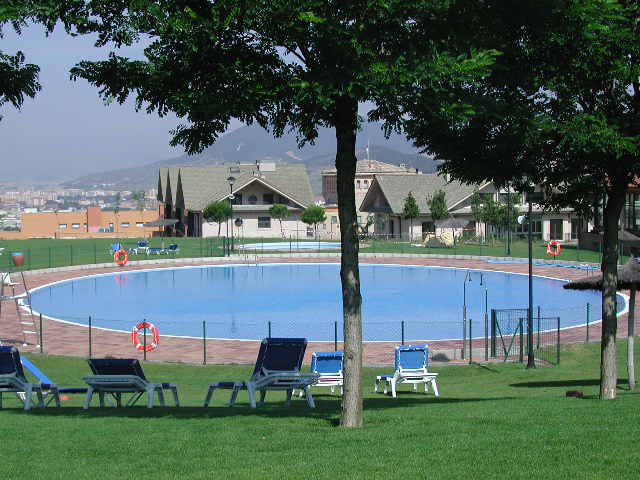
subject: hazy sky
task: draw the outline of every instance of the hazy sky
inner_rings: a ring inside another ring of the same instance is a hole
[[[3,119],[0,123],[0,181],[8,182],[12,179],[45,179],[49,177],[72,177],[92,172],[130,166],[136,166],[181,155],[184,150],[169,147],[170,130],[180,122],[174,115],[161,119],[157,116],[135,111],[132,101],[124,105],[112,104],[104,107],[95,87],[90,86],[85,80],[71,81],[68,72],[73,65],[84,59],[94,60],[107,58],[110,48],[94,48],[91,37],[70,37],[60,28],[47,38],[42,27],[33,26],[24,30],[20,37],[9,28],[4,29],[4,38],[0,39],[0,50],[12,55],[19,49],[25,53],[27,62],[39,65],[42,89],[33,100],[27,98],[20,112],[7,104],[2,109]],[[142,57],[142,47],[122,51],[118,54],[138,57]]]

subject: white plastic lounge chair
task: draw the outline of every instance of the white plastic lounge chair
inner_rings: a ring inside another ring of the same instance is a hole
[[[99,394],[100,407],[104,407],[106,393],[110,394],[115,398],[117,407],[122,406],[122,393],[133,393],[125,406],[133,406],[145,392],[147,396],[147,408],[153,408],[154,394],[158,394],[160,406],[165,407],[164,390],[171,390],[173,394],[175,405],[179,407],[178,386],[174,383],[154,383],[147,380],[137,359],[105,359],[89,359],[88,361],[94,375],[87,376],[83,378],[89,385],[83,409],[89,409],[94,391]]]
[[[2,398],[3,392],[12,392],[17,394],[24,393],[18,396],[24,405],[24,410],[29,410],[31,407],[33,393],[36,393],[38,401],[38,407],[45,408],[43,396],[42,385],[38,383],[29,382],[26,377],[23,370],[19,352],[14,346],[0,346],[0,408],[2,408]]]
[[[343,383],[343,360],[344,354],[340,351],[329,351],[327,352],[313,352],[311,362],[311,372],[319,375],[317,382],[312,385],[312,387],[330,387],[333,395],[337,386],[341,387],[341,394]],[[304,392],[300,391],[300,397]]]
[[[137,254],[144,253],[142,254],[149,255],[149,242],[147,241],[138,241],[135,247],[131,249],[132,253]]]
[[[391,386],[391,393],[394,398],[396,397],[396,388],[397,384],[404,383],[413,384],[414,391],[417,391],[418,384],[424,384],[424,391],[428,393],[428,387],[430,384],[433,389],[435,396],[439,396],[439,392],[436,379],[439,374],[428,371],[428,345],[402,345],[395,348],[395,372],[391,375],[380,375],[376,377],[375,390],[377,393],[382,383],[384,383],[384,393],[388,394],[388,386]]]
[[[264,403],[267,390],[286,390],[286,405],[289,406],[294,389],[301,389],[305,392],[307,403],[310,408],[316,408],[311,392],[310,386],[316,382],[319,376],[315,373],[302,373],[300,370],[307,344],[307,340],[303,338],[266,338],[261,343],[253,374],[249,380],[237,382],[218,382],[210,383],[204,404],[206,408],[213,399],[215,389],[232,389],[232,394],[229,406],[234,406],[239,391],[247,389],[251,407],[256,409],[256,392],[261,391],[260,405]]]

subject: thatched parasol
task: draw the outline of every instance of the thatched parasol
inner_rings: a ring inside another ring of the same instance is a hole
[[[635,326],[635,304],[636,290],[640,288],[640,265],[635,257],[632,256],[624,266],[618,268],[617,289],[630,289],[630,295],[628,319],[628,361],[629,385],[630,389],[635,389],[634,348]],[[601,273],[600,275],[585,277],[568,283],[564,285],[564,289],[585,290],[602,290],[603,277]]]
[[[174,225],[179,222],[178,221],[177,219],[169,219],[159,218],[159,219],[152,221],[144,223],[143,227],[147,227],[170,226]]]

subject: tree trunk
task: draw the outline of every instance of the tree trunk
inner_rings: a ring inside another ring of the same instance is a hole
[[[221,232],[221,222],[223,221],[219,221],[218,224],[218,232],[217,236],[219,239]]]
[[[617,371],[616,344],[617,320],[616,309],[618,243],[618,224],[626,192],[627,182],[616,179],[615,183],[611,188],[603,214],[603,256],[601,268],[603,276],[602,295],[602,315],[600,399],[616,399],[616,392],[618,375]]]
[[[634,390],[636,385],[635,378],[635,354],[634,350],[635,336],[635,308],[636,290],[632,289],[630,293],[630,302],[628,316],[628,352],[627,361],[628,377],[629,389]]]
[[[362,375],[362,328],[360,282],[358,262],[359,244],[357,232],[357,217],[355,199],[355,185],[356,155],[355,151],[357,123],[357,102],[347,97],[342,97],[337,100],[335,123],[337,146],[336,160],[338,200],[338,211],[340,223],[341,245],[341,278],[343,302],[344,346],[344,392],[342,406],[341,425],[348,427],[360,427],[363,423]]]

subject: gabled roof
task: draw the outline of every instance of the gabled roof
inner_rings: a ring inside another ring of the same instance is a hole
[[[400,174],[415,173],[417,169],[402,165],[396,165],[376,160],[364,160],[358,160],[356,163],[356,174],[363,173],[361,174],[367,173],[382,174],[389,173]],[[321,173],[324,175],[333,175],[337,174],[337,169],[333,167],[327,169],[323,169]]]
[[[308,175],[305,166],[301,164],[290,165],[286,164],[277,164],[273,171],[262,171],[255,164],[243,165],[184,166],[176,167],[175,175],[169,175],[172,186],[172,204],[193,211],[201,211],[208,203],[226,198],[231,193],[227,178],[232,175],[236,179],[233,188],[234,192],[239,192],[251,183],[258,182],[302,207],[306,207],[313,204],[313,195]],[[178,194],[177,182],[180,178],[180,194]],[[235,169],[233,173],[229,172],[231,168]]]
[[[374,180],[360,207],[360,211],[373,211],[373,203],[377,195],[381,194],[388,204],[389,213],[402,214],[405,199],[410,191],[414,197],[422,214],[430,214],[430,209],[427,203],[427,198],[432,196],[438,190],[444,190],[449,210],[453,210],[461,203],[470,197],[478,186],[465,184],[456,181],[447,182],[446,178],[437,174],[411,174],[407,175],[375,175]],[[489,184],[485,184],[478,187],[482,189]]]

